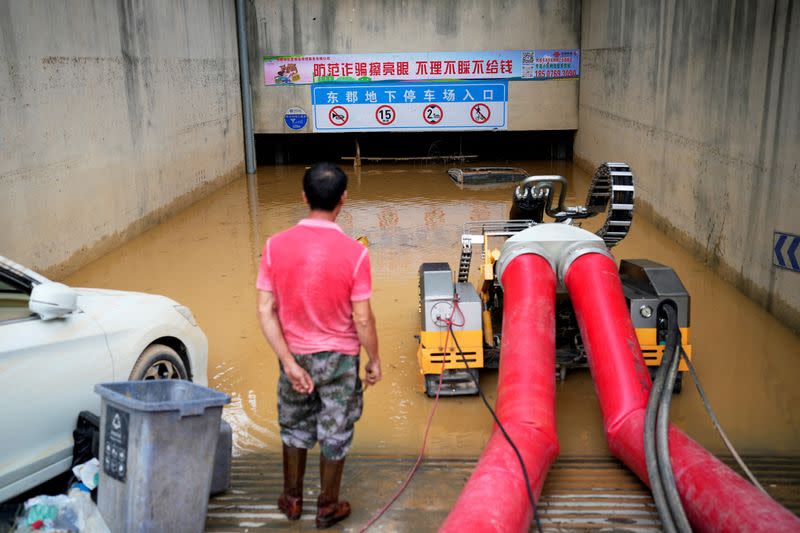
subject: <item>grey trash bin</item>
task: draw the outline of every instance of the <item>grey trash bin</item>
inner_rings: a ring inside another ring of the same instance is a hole
[[[231,483],[232,451],[232,428],[228,423],[222,420],[220,424],[219,439],[218,437],[210,489],[210,495],[214,496],[228,491]]]
[[[98,508],[112,532],[148,532],[152,531],[199,532],[204,529],[216,445],[219,436],[222,407],[230,401],[229,395],[187,381],[173,380],[152,380],[97,384],[94,391],[101,396],[100,457],[101,468],[98,495]]]

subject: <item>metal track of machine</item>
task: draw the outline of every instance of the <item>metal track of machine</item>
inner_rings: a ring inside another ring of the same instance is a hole
[[[607,210],[607,216],[602,227],[595,233],[604,240],[609,249],[625,238],[630,228],[633,216],[634,200],[635,193],[634,188],[633,175],[627,164],[621,163],[605,163],[596,170],[590,185],[585,205],[588,212],[597,214]]]
[[[513,193],[509,219],[467,223],[462,233],[459,263],[455,283],[448,263],[425,263],[420,268],[420,296],[421,332],[419,336],[418,360],[426,394],[434,396],[443,371],[441,395],[477,394],[478,370],[498,367],[502,334],[503,291],[495,268],[504,243],[526,229],[541,224],[581,225],[577,221],[606,213],[605,220],[596,234],[609,249],[620,242],[631,228],[635,194],[633,173],[627,164],[610,162],[601,164],[592,178],[584,205],[565,207],[567,180],[561,176],[529,176],[520,181]],[[619,272],[630,313],[648,367],[653,374],[662,361],[665,326],[657,311],[662,301],[671,300],[677,304],[684,349],[691,356],[689,329],[689,295],[672,268],[647,260],[621,260]],[[558,287],[556,302],[556,366],[559,379],[565,379],[568,368],[587,367],[587,357],[571,301],[563,286]],[[480,277],[475,286],[469,283],[474,248],[480,246]],[[450,328],[468,361],[466,366],[454,342],[446,343]],[[682,375],[688,369],[682,361],[676,390],[680,390]],[[545,213],[553,222],[544,222]]]

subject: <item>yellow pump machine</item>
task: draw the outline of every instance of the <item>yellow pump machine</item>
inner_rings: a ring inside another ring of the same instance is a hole
[[[521,180],[514,191],[508,220],[475,222],[465,225],[461,240],[461,252],[456,278],[448,263],[423,263],[419,270],[419,309],[421,321],[417,357],[426,395],[435,396],[441,379],[441,396],[476,394],[480,369],[499,367],[502,325],[503,293],[495,272],[495,263],[506,240],[523,230],[538,224],[549,223],[581,225],[579,221],[606,212],[606,219],[596,233],[609,249],[626,236],[632,223],[634,202],[634,175],[625,163],[604,163],[595,171],[584,206],[564,207],[568,180],[561,176],[529,176]],[[691,359],[690,328],[690,297],[674,270],[664,265],[645,259],[621,260],[619,271],[631,318],[649,370],[654,374],[662,360],[666,331],[666,318],[659,312],[662,302],[673,301],[678,309],[678,318],[684,351]],[[587,360],[576,318],[566,291],[560,286],[557,291],[556,314],[556,359],[558,378],[563,381],[569,368],[587,367]],[[507,169],[478,168],[474,169],[453,169],[449,173],[460,185],[485,181],[486,176],[527,176],[524,172],[512,173]],[[479,277],[476,286],[469,282],[473,254],[476,248],[480,251]],[[674,391],[679,393],[686,364],[681,361]],[[558,204],[553,206],[556,189],[558,193]],[[545,213],[553,222],[544,222]]]

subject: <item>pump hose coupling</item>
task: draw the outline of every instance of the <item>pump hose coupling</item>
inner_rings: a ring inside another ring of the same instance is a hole
[[[588,231],[566,224],[551,223],[537,225],[519,232],[506,241],[497,262],[496,273],[497,279],[502,281],[502,273],[516,257],[525,254],[539,255],[548,261],[554,271],[562,281],[572,263],[579,257],[588,253],[598,253],[613,258],[602,238]]]

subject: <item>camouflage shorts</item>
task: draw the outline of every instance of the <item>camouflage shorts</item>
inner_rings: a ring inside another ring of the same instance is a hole
[[[314,383],[314,391],[310,394],[300,394],[293,389],[291,383],[281,368],[278,386],[278,415],[282,440],[287,446],[310,449],[319,441],[322,453],[327,459],[337,460],[346,457],[352,442],[355,422],[360,418],[363,406],[363,390],[359,374],[359,357],[335,352],[320,352],[312,354],[295,355],[296,362],[309,373]]]

